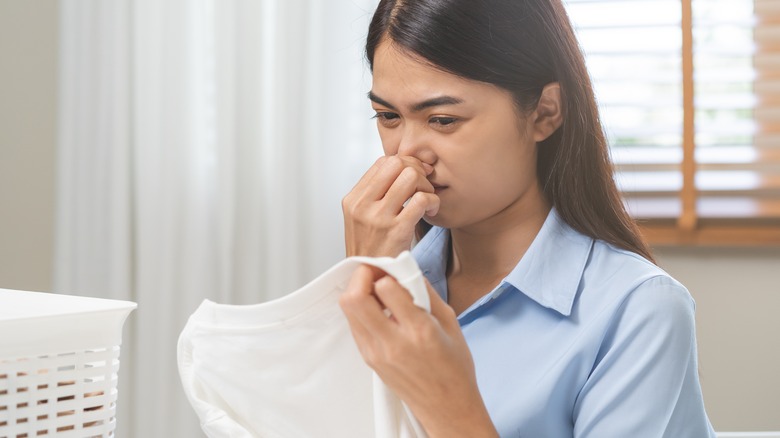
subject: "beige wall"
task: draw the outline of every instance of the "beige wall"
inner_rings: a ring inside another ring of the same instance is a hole
[[[1,0],[0,5],[0,207],[0,287],[39,290],[50,290],[52,264],[54,201],[57,26],[55,1]],[[665,248],[658,251],[660,262],[669,272],[688,286],[697,301],[697,310],[701,376],[708,412],[718,430],[780,430],[780,316],[780,249],[701,249]]]
[[[56,121],[57,6],[56,0],[1,0],[0,5],[0,288],[47,291],[51,288],[54,215],[54,176]]]
[[[660,265],[688,287],[697,303],[697,324],[699,347],[699,368],[707,409],[714,426],[720,430],[780,430],[780,302],[780,248],[750,249],[733,249],[661,248],[656,251]]]

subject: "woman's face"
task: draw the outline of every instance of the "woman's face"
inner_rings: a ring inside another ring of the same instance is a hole
[[[519,113],[509,92],[489,84],[466,79],[439,70],[399,50],[386,39],[378,46],[374,56],[372,89],[370,95],[373,107],[377,114],[377,125],[385,154],[414,157],[433,166],[434,171],[428,178],[434,186],[441,203],[437,216],[425,218],[428,223],[454,229],[492,229],[503,224],[513,224],[530,214],[538,215],[541,208],[548,208],[537,183],[536,166],[536,145],[533,120]]]

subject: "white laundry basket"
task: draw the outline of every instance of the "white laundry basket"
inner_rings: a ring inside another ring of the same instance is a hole
[[[0,438],[28,438],[53,436],[59,438],[112,437],[116,426],[117,378],[122,330],[125,319],[136,306],[133,302],[33,292],[16,291],[0,289]]]

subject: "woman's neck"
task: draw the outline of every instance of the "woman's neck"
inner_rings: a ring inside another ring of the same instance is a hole
[[[466,227],[454,228],[450,229],[450,251],[447,266],[448,303],[459,315],[481,297],[493,290],[517,265],[528,249],[546,220],[551,207],[540,191],[532,191],[530,195],[522,198],[494,216]]]
[[[455,276],[490,282],[491,278],[496,283],[515,267],[532,243],[546,219],[551,207],[545,200],[541,199],[531,208],[523,209],[512,214],[501,215],[474,226],[450,230],[450,254],[447,272],[448,278]]]

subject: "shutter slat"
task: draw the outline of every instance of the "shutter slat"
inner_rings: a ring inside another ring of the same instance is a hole
[[[772,148],[759,149],[751,145],[724,146],[701,147],[697,148],[696,161],[700,166],[709,165],[719,165],[723,164],[736,166],[751,165],[780,166],[780,148]],[[650,170],[656,165],[662,165],[679,164],[682,160],[682,155],[680,150],[676,148],[663,148],[643,146],[645,147],[638,147],[614,148],[612,153],[613,162],[618,166],[633,167],[642,166]]]

